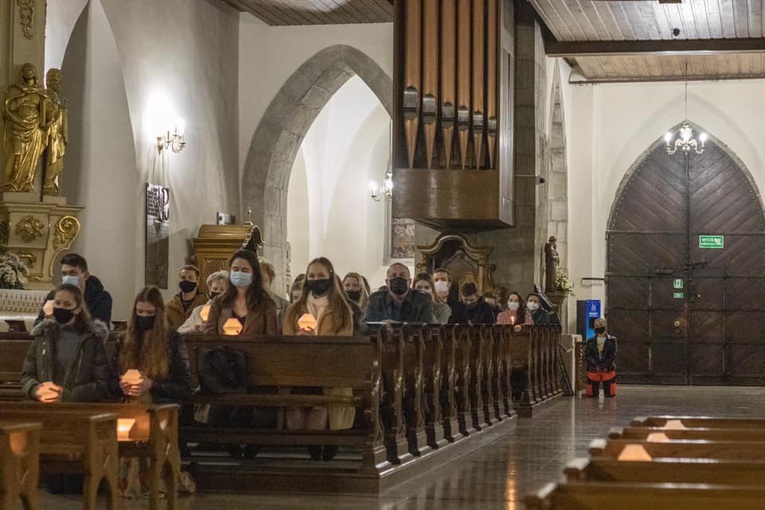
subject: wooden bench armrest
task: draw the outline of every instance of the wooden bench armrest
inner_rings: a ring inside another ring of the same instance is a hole
[[[538,491],[525,497],[524,500],[527,510],[546,510],[551,507],[549,505],[549,500],[557,487],[557,483],[549,483]]]
[[[607,446],[607,441],[604,439],[595,439],[590,442],[589,448],[589,453],[592,455],[601,455],[605,450]]]
[[[620,439],[623,437],[624,433],[624,429],[621,427],[611,427],[608,433],[608,438],[611,439]]]
[[[631,420],[630,425],[634,427],[642,427],[649,426],[650,422],[649,418],[647,417],[636,417]]]
[[[564,469],[564,473],[568,481],[582,480],[586,480],[586,472],[591,460],[585,457],[579,457],[568,462]]]

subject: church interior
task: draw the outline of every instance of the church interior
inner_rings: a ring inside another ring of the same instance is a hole
[[[765,0],[0,0],[0,444],[0,509],[95,508],[535,509],[572,508],[763,508],[765,462],[765,421],[756,402],[765,402],[765,213],[760,189],[765,183],[765,58]]]

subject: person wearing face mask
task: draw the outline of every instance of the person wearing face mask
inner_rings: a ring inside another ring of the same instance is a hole
[[[141,290],[136,296],[125,337],[117,342],[112,360],[112,366],[117,376],[111,386],[112,393],[126,403],[140,403],[144,404],[178,402],[191,396],[194,383],[190,372],[187,348],[181,336],[168,331],[165,306],[161,293],[156,287],[150,286]],[[146,471],[147,466],[139,462],[138,458],[122,458],[118,487],[123,497],[140,496],[140,492],[148,492],[148,487],[137,474],[141,471]],[[180,471],[179,484],[181,491],[192,493],[196,491],[196,485],[188,472]],[[130,469],[130,463],[138,463],[138,469]]]
[[[294,280],[291,286],[290,291],[290,302],[293,303],[299,299],[302,294],[303,286],[305,279],[305,274],[299,274]]]
[[[550,325],[551,323],[549,313],[541,307],[541,301],[539,295],[532,293],[527,296],[526,305],[526,310],[524,323],[531,325]]]
[[[281,295],[273,291],[272,285],[276,278],[276,274],[275,267],[269,262],[262,260],[259,261],[263,282],[263,287],[277,306],[277,326],[280,331],[283,320],[284,314],[291,303]]]
[[[585,354],[587,361],[587,396],[594,398],[599,398],[600,383],[602,383],[605,397],[614,397],[616,393],[616,369],[615,358],[617,350],[617,338],[607,333],[606,319],[599,318],[594,321],[595,336],[588,339],[585,346]]]
[[[401,323],[405,322],[412,323],[431,323],[433,319],[433,309],[432,298],[420,292],[415,292],[410,289],[411,276],[408,267],[400,263],[394,263],[389,267],[386,277],[386,287],[373,293],[370,297],[362,319],[363,326],[367,327],[370,323]]]
[[[506,306],[506,310],[500,313],[497,319],[497,324],[504,325],[511,325],[516,326],[516,329],[520,329],[521,325],[525,322],[525,311],[522,302],[522,296],[517,292],[512,292],[507,296]]]
[[[495,324],[495,319],[494,310],[492,306],[484,301],[483,297],[479,296],[477,287],[475,283],[464,283],[461,290],[462,301],[464,305],[456,315],[454,322],[458,324]]]
[[[283,328],[284,335],[331,336],[352,336],[354,332],[354,314],[329,259],[320,256],[309,263],[306,273],[306,280],[300,297],[287,311]],[[287,430],[338,430],[352,428],[355,416],[355,408],[349,406],[333,407],[328,409],[324,407],[296,408],[288,408],[285,414]],[[293,389],[293,393],[352,396],[351,388],[305,388]],[[328,461],[332,459],[338,450],[337,446],[312,446],[308,449],[312,459]],[[301,327],[300,318],[309,313],[316,321],[316,328]]]
[[[369,289],[365,279],[361,274],[354,272],[348,272],[342,280],[343,289],[348,299],[355,304],[362,310],[364,309],[369,298]]]
[[[222,270],[209,275],[206,281],[209,299],[206,304],[198,306],[194,309],[189,317],[177,331],[177,333],[181,334],[204,331],[204,325],[205,321],[202,317],[202,312],[205,307],[209,307],[215,298],[223,293],[227,290],[229,283],[229,276],[227,270]]]
[[[85,258],[75,253],[70,253],[62,257],[61,262],[62,283],[77,286],[83,293],[86,306],[92,318],[103,322],[106,326],[110,327],[112,307],[112,297],[105,289],[102,283],[97,277],[90,274]],[[45,301],[46,305],[41,309],[35,322],[35,326],[47,318],[52,318],[51,312],[53,301],[55,297],[55,291],[51,291],[47,296]]]
[[[234,319],[240,323],[239,336],[276,335],[278,331],[276,305],[263,286],[260,267],[257,255],[253,252],[248,250],[240,250],[229,259],[229,278],[230,284],[227,290],[212,302],[205,328],[206,333],[222,335],[226,333],[224,326],[230,319]]]
[[[433,302],[433,309],[434,315],[433,322],[439,324],[447,324],[451,315],[451,308],[444,302],[438,300],[434,294],[432,280],[429,274],[425,273],[418,273],[413,280],[413,289],[423,292],[432,298]]]
[[[180,292],[167,304],[167,320],[170,333],[176,332],[188,319],[196,307],[206,304],[208,300],[206,295],[198,289],[198,281],[200,274],[199,269],[191,265],[187,265],[182,268],[179,274],[179,286]]]
[[[36,326],[31,333],[34,339],[27,353],[21,373],[22,392],[29,398],[45,403],[62,402],[99,402],[107,395],[113,375],[104,346],[109,334],[108,328],[100,321],[93,321],[88,311],[80,287],[69,284],[61,284],[54,293],[52,316]]]

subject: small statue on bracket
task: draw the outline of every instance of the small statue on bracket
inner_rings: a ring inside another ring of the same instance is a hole
[[[557,240],[555,236],[550,236],[548,243],[545,246],[545,283],[544,290],[547,292],[555,292],[557,290],[557,276],[560,263],[560,258],[557,249]]]

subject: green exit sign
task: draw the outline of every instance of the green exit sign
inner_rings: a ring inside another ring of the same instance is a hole
[[[720,235],[699,235],[699,248],[710,249],[720,249],[724,248],[724,236]]]
[[[683,289],[684,283],[682,279],[675,279],[673,282],[673,288],[676,289]]]
[[[684,293],[682,292],[674,292],[673,295],[674,299],[684,299]]]

